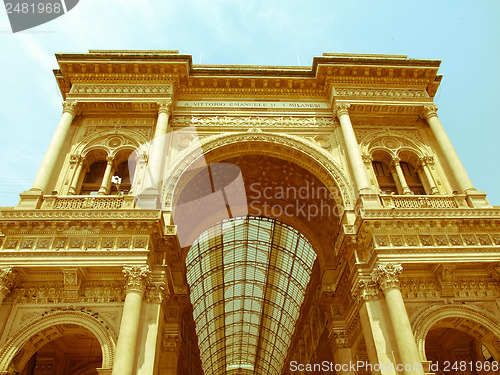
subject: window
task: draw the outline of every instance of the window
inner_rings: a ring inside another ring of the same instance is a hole
[[[83,195],[97,195],[102,182],[103,177],[106,169],[107,163],[106,161],[94,161],[90,166],[87,172],[83,181],[82,188],[80,194]]]
[[[404,162],[400,162],[401,167],[403,171],[404,177],[408,186],[413,194],[418,195],[425,195],[426,193],[421,180],[418,174],[415,169],[410,163]]]
[[[377,161],[373,161],[372,165],[377,179],[378,184],[382,193],[389,194],[393,193],[398,194],[397,186],[391,173],[388,166],[383,162]]]

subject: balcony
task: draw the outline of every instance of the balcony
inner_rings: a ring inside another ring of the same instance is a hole
[[[380,197],[384,208],[420,209],[439,209],[462,208],[467,208],[466,195],[448,195],[444,196],[442,195],[388,195],[382,194]]]
[[[134,195],[123,195],[121,196],[45,196],[43,204],[41,208],[44,209],[69,210],[80,210],[84,209],[99,210],[130,209],[135,207]]]

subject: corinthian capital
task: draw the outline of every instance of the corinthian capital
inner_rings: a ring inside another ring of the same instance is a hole
[[[334,114],[338,117],[340,117],[342,115],[348,115],[348,110],[350,106],[350,104],[349,103],[345,103],[341,102],[343,103],[336,103],[334,107]]]
[[[15,279],[15,274],[12,269],[13,268],[7,267],[4,267],[0,268],[0,293],[4,293],[4,295],[8,295],[14,283]]]
[[[353,297],[360,303],[370,300],[374,300],[378,299],[380,291],[379,290],[376,283],[370,280],[360,280],[353,289],[352,292]]]
[[[76,114],[78,109],[78,105],[77,101],[73,100],[68,100],[62,103],[63,107],[63,113],[67,112],[68,113],[72,114],[74,117]]]
[[[423,113],[427,120],[434,116],[437,117],[437,113],[438,107],[435,105],[424,105],[423,108]]]
[[[127,281],[125,288],[126,292],[131,291],[136,291],[144,293],[149,284],[151,280],[151,272],[148,266],[138,267],[140,266],[124,266],[123,271],[125,277]]]
[[[371,274],[372,280],[379,285],[384,292],[386,289],[394,287],[399,288],[400,285],[399,280],[399,275],[403,269],[401,265],[397,264],[387,263],[389,264],[378,264],[374,269]]]
[[[157,101],[158,109],[158,113],[165,113],[170,116],[172,112],[172,105],[171,101],[159,101],[158,103]]]

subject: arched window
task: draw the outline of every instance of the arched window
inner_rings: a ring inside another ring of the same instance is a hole
[[[372,165],[379,187],[382,193],[389,194],[393,193],[398,194],[397,186],[392,174],[388,166],[385,162],[379,161],[373,161]]]
[[[83,195],[97,195],[102,182],[103,177],[107,166],[107,161],[103,160],[99,160],[92,163],[89,167],[85,175],[82,186],[80,194]]]
[[[128,150],[122,150],[116,154],[115,158],[116,162],[116,167],[113,172],[113,176],[111,182],[110,195],[118,195],[127,194],[130,192],[132,183],[130,173],[130,168],[136,166],[129,163],[136,164],[130,160],[130,156],[132,151]]]
[[[407,162],[401,161],[400,163],[406,183],[411,191],[413,195],[425,195],[426,193],[423,185],[419,175],[413,166],[413,165]]]

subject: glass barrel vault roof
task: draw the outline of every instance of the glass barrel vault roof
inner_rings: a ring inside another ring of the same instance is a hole
[[[281,222],[268,218],[248,216],[223,221],[203,233],[191,248],[186,259],[187,277],[203,367],[205,374],[277,374],[281,373],[308,282],[310,278],[316,255],[306,238],[295,229]]]

